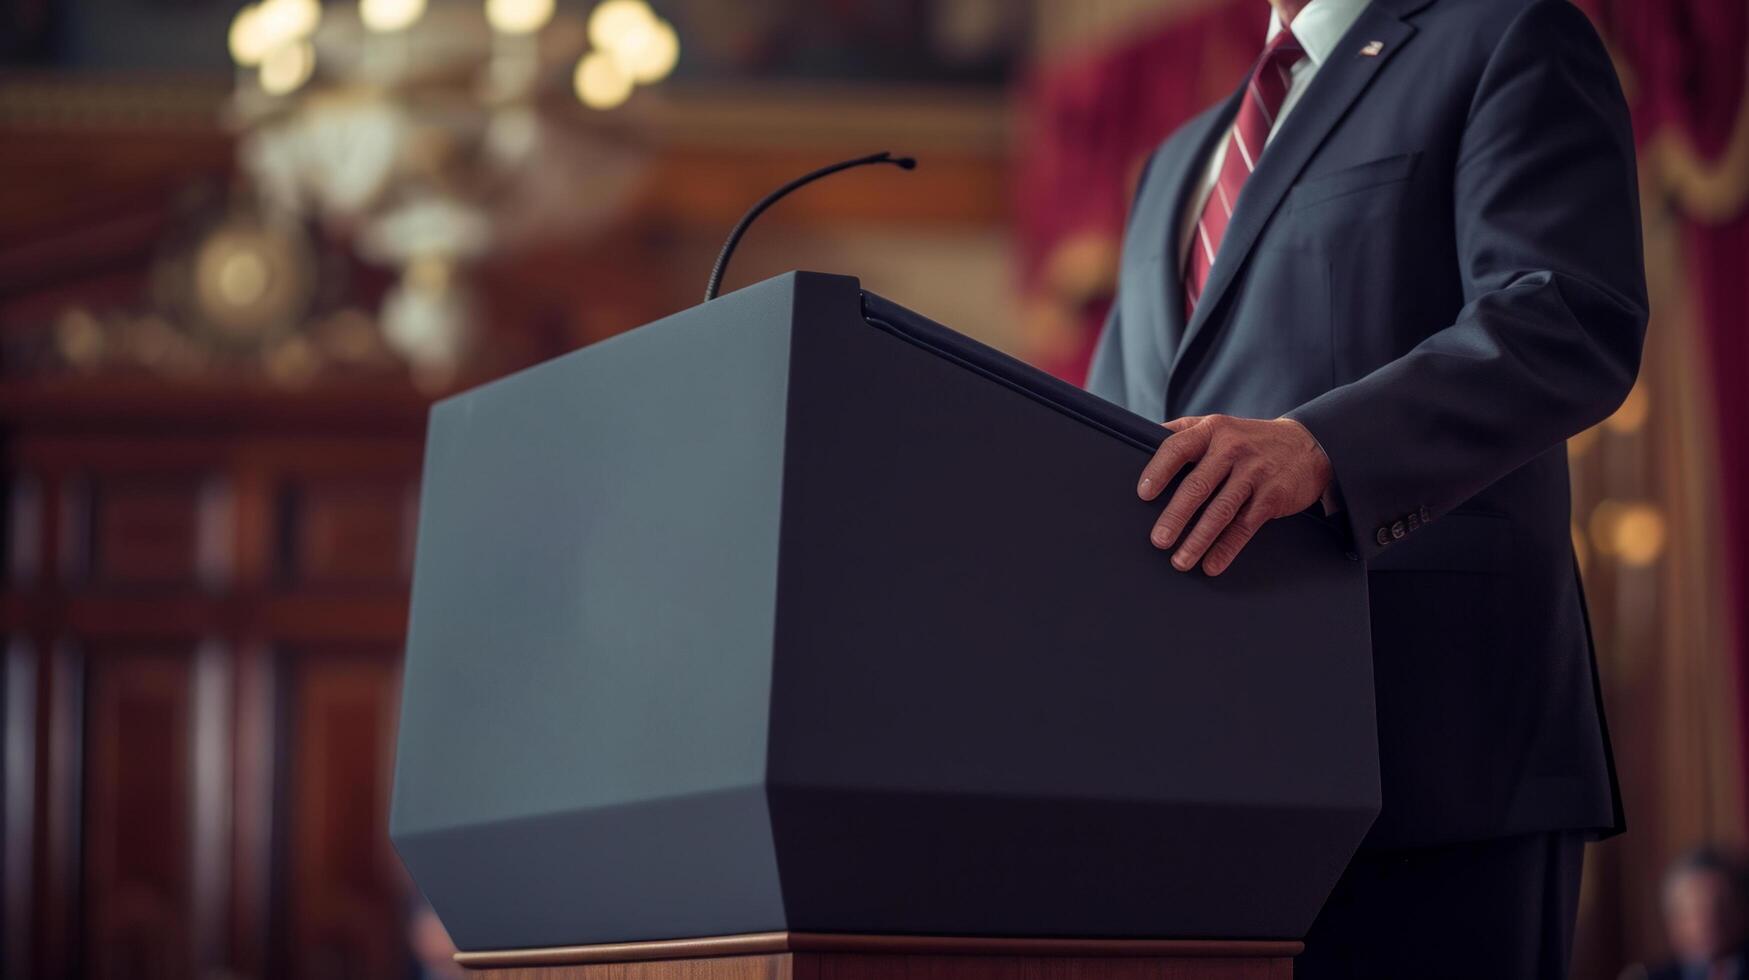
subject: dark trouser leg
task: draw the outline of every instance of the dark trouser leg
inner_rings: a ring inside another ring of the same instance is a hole
[[[1306,938],[1306,952],[1295,961],[1295,980],[1386,980],[1451,978],[1501,980],[1561,980],[1567,976],[1585,838],[1576,833],[1550,833],[1458,845],[1358,853]]]

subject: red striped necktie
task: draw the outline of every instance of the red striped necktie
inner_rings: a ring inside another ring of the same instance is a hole
[[[1285,26],[1269,42],[1252,73],[1230,133],[1220,173],[1199,218],[1185,257],[1186,317],[1187,321],[1199,300],[1242,189],[1262,155],[1269,134],[1289,90],[1291,66],[1304,56],[1303,48]]]

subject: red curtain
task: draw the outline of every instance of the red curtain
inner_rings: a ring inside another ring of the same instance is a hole
[[[1137,176],[1151,150],[1184,121],[1230,92],[1260,48],[1269,11],[1258,0],[1238,0],[1149,23],[1097,48],[1042,67],[1022,86],[1015,200],[1022,288],[1027,304],[1032,361],[1077,384],[1084,378],[1096,334],[1115,284],[1118,243]]]
[[[1588,0],[1582,2],[1616,57],[1631,102],[1641,150],[1642,183],[1664,198],[1651,204],[1670,208],[1684,220],[1685,264],[1711,371],[1723,527],[1719,527],[1735,638],[1740,717],[1749,717],[1749,96],[1745,65],[1749,58],[1749,4],[1738,0]],[[1744,753],[1745,776],[1749,779],[1749,753]]]

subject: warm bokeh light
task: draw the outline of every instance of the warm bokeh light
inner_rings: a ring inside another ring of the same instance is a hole
[[[315,0],[264,0],[259,5],[259,19],[269,47],[275,47],[310,36],[319,24],[321,16],[321,4]]]
[[[315,57],[313,46],[306,40],[277,47],[262,60],[259,73],[261,89],[271,95],[284,95],[296,90],[308,80],[313,72]]]
[[[657,20],[656,15],[643,0],[604,0],[590,14],[587,26],[590,43],[600,50],[613,50],[623,43],[623,39],[640,28]]]
[[[486,17],[495,30],[508,34],[524,34],[538,31],[550,21],[554,12],[554,0],[486,0]]]
[[[368,29],[379,32],[399,31],[410,26],[423,15],[426,5],[425,0],[360,0],[359,9],[361,20]]]
[[[1592,512],[1589,522],[1589,536],[1597,554],[1613,556],[1626,567],[1645,567],[1656,561],[1663,552],[1667,537],[1666,523],[1662,512],[1653,504],[1637,501],[1603,500]]]
[[[623,70],[639,83],[649,84],[665,77],[673,70],[678,59],[679,47],[677,35],[672,27],[664,21],[651,19],[634,25],[618,38],[616,45],[607,49]]]
[[[293,44],[310,36],[319,24],[321,16],[321,5],[315,0],[264,0],[260,3],[248,5],[239,10],[232,20],[228,34],[228,48],[233,59],[239,66],[250,67],[258,65],[273,51]]]
[[[252,67],[260,63],[269,48],[268,35],[263,25],[260,8],[255,5],[249,5],[240,9],[234,17],[228,31],[228,48],[233,59],[239,66]]]
[[[591,12],[587,26],[589,40],[597,51],[612,58],[621,74],[634,83],[650,84],[665,77],[675,68],[679,53],[679,40],[672,26],[661,18],[642,0],[605,0]]]
[[[222,299],[232,306],[245,307],[259,302],[267,292],[271,276],[271,266],[260,253],[252,250],[238,250],[226,254],[220,262],[217,274],[217,288]]]
[[[632,78],[624,72],[615,60],[603,52],[597,51],[584,56],[579,62],[574,77],[574,83],[577,96],[583,103],[591,108],[603,110],[613,108],[621,104],[629,97],[634,83]]]
[[[1639,503],[1625,507],[1616,523],[1613,549],[1624,564],[1639,567],[1650,565],[1662,554],[1666,540],[1666,525],[1662,514],[1654,505]]]

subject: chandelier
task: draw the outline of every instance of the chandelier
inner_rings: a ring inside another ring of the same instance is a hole
[[[385,343],[413,366],[416,378],[445,382],[467,350],[473,317],[465,270],[481,257],[559,236],[581,236],[609,221],[628,198],[642,161],[633,141],[605,115],[672,71],[680,49],[674,29],[642,0],[601,0],[583,18],[556,9],[554,0],[373,0],[323,4],[315,0],[261,0],[237,12],[227,38],[238,72],[228,114],[239,135],[239,156],[265,215],[312,221],[368,261],[399,272],[376,315]]]

